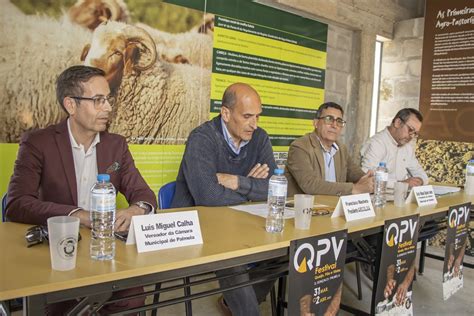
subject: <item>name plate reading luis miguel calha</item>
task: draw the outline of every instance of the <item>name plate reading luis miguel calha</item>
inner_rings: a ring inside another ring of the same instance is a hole
[[[197,210],[189,211],[148,215],[133,216],[126,244],[128,245],[136,243],[138,253],[173,248],[192,245],[203,244],[199,219]]]

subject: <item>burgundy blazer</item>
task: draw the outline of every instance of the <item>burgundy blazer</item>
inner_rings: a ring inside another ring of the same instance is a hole
[[[33,224],[45,224],[49,217],[61,215],[68,215],[72,210],[77,208],[77,187],[72,150],[66,120],[60,123],[40,130],[25,134],[21,140],[12,178],[9,185],[6,212],[7,219],[11,221]],[[122,136],[105,132],[100,132],[100,142],[96,147],[98,173],[109,173],[116,190],[122,193],[130,204],[140,201],[148,202],[156,209],[157,205],[156,196],[143,179],[135,165],[126,141]]]

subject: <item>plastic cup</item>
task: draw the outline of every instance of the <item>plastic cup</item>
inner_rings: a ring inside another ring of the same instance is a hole
[[[48,226],[49,242],[52,270],[65,271],[70,270],[75,268],[76,264],[77,251],[79,228],[80,219],[76,217],[66,216],[57,216],[47,219]]]
[[[310,227],[312,216],[312,209],[314,202],[314,196],[305,194],[294,194],[295,208],[295,228],[297,229],[308,230]]]
[[[408,183],[402,182],[395,182],[394,187],[394,205],[397,207],[401,207],[405,206],[406,196],[406,194],[408,190]]]

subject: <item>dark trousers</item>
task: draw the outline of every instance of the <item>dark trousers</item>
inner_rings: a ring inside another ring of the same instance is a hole
[[[259,310],[259,304],[263,302],[274,285],[275,281],[263,281],[265,282],[239,288],[234,290],[226,291],[223,294],[225,301],[231,311],[233,316],[256,316],[260,315]],[[241,273],[240,274],[226,278],[220,279],[219,283],[221,287],[227,287],[255,279],[260,277],[263,275],[262,268],[271,263],[279,262],[273,259],[256,264],[234,267],[222,270],[216,272],[217,277],[221,277],[237,273]]]

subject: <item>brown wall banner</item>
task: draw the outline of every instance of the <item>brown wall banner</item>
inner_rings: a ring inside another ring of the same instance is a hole
[[[421,137],[425,139],[465,142],[474,142],[474,125],[472,121],[474,117],[474,2],[469,0],[431,0],[426,2],[424,35],[420,103],[420,109],[425,118],[421,133]]]

